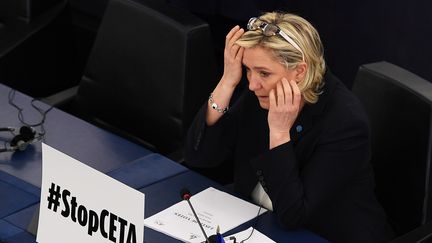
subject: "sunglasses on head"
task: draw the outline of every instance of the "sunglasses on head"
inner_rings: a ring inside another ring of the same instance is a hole
[[[247,27],[248,30],[253,30],[251,31],[257,30],[261,30],[263,35],[268,37],[277,35],[278,34],[288,42],[296,49],[302,54],[302,59],[304,62],[304,54],[300,47],[295,43],[293,39],[288,36],[285,32],[280,29],[277,25],[265,22],[261,20],[256,17],[252,17],[248,22]],[[256,23],[259,19],[260,23]]]

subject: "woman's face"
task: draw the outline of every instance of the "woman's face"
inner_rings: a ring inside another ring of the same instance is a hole
[[[258,99],[261,107],[268,110],[269,108],[269,92],[276,87],[276,84],[281,81],[282,77],[288,80],[297,80],[298,73],[296,69],[288,69],[274,57],[270,50],[262,47],[245,48],[242,62],[246,69],[247,73],[247,78],[249,82],[249,89],[254,92]]]

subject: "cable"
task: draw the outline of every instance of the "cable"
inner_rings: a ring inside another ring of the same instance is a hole
[[[251,233],[249,235],[246,239],[240,241],[240,243],[244,243],[245,241],[249,240],[253,233],[255,229],[256,225],[258,221],[258,218],[260,214],[260,212],[262,208],[262,204],[260,202],[260,205],[257,215],[253,224]]]
[[[41,128],[41,135],[45,135],[45,130],[43,126],[44,122],[45,122],[46,116],[53,108],[51,105],[48,109],[44,110],[40,107],[38,107],[35,103],[36,101],[41,102],[37,99],[33,98],[31,102],[31,106],[37,111],[39,112],[42,117],[40,121],[36,123],[32,124],[25,122],[23,111],[24,109],[15,104],[14,101],[16,90],[12,89],[9,91],[8,98],[8,103],[16,109],[17,109],[18,113],[18,118],[21,123],[27,126],[32,127],[36,127],[40,126]]]

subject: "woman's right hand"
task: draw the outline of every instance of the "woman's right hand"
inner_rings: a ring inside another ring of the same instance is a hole
[[[235,43],[243,34],[245,31],[238,26],[236,26],[227,34],[226,39],[224,53],[224,72],[222,77],[220,81],[213,91],[213,99],[217,106],[223,109],[224,108],[229,106],[231,98],[235,88],[241,80],[242,72],[242,61],[244,50],[244,48],[237,45]],[[211,126],[216,123],[223,114],[224,113],[219,112],[212,108],[212,104],[208,103],[208,111],[206,114],[206,119],[207,125]]]
[[[244,50],[244,48],[239,46],[234,43],[244,34],[244,30],[237,25],[227,34],[225,43],[224,56],[224,72],[221,80],[224,84],[233,88],[237,86],[241,79],[242,73],[242,61]]]

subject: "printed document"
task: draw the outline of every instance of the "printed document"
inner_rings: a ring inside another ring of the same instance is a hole
[[[246,230],[243,231],[227,237],[224,237],[225,242],[228,243],[232,243],[236,242],[238,243],[246,239],[247,239],[246,243],[276,243],[276,242],[272,240],[257,230],[251,227]],[[249,238],[249,239],[246,238],[250,237]]]
[[[210,187],[192,196],[190,200],[207,235],[210,236],[216,233],[217,226],[220,226],[220,233],[222,234],[256,217],[259,209],[259,207],[253,204],[211,187]],[[144,220],[144,225],[155,230],[166,234],[179,240],[186,242],[203,242],[205,239],[195,218],[189,206],[187,201],[180,201],[180,202]],[[260,215],[267,210],[261,209]]]

